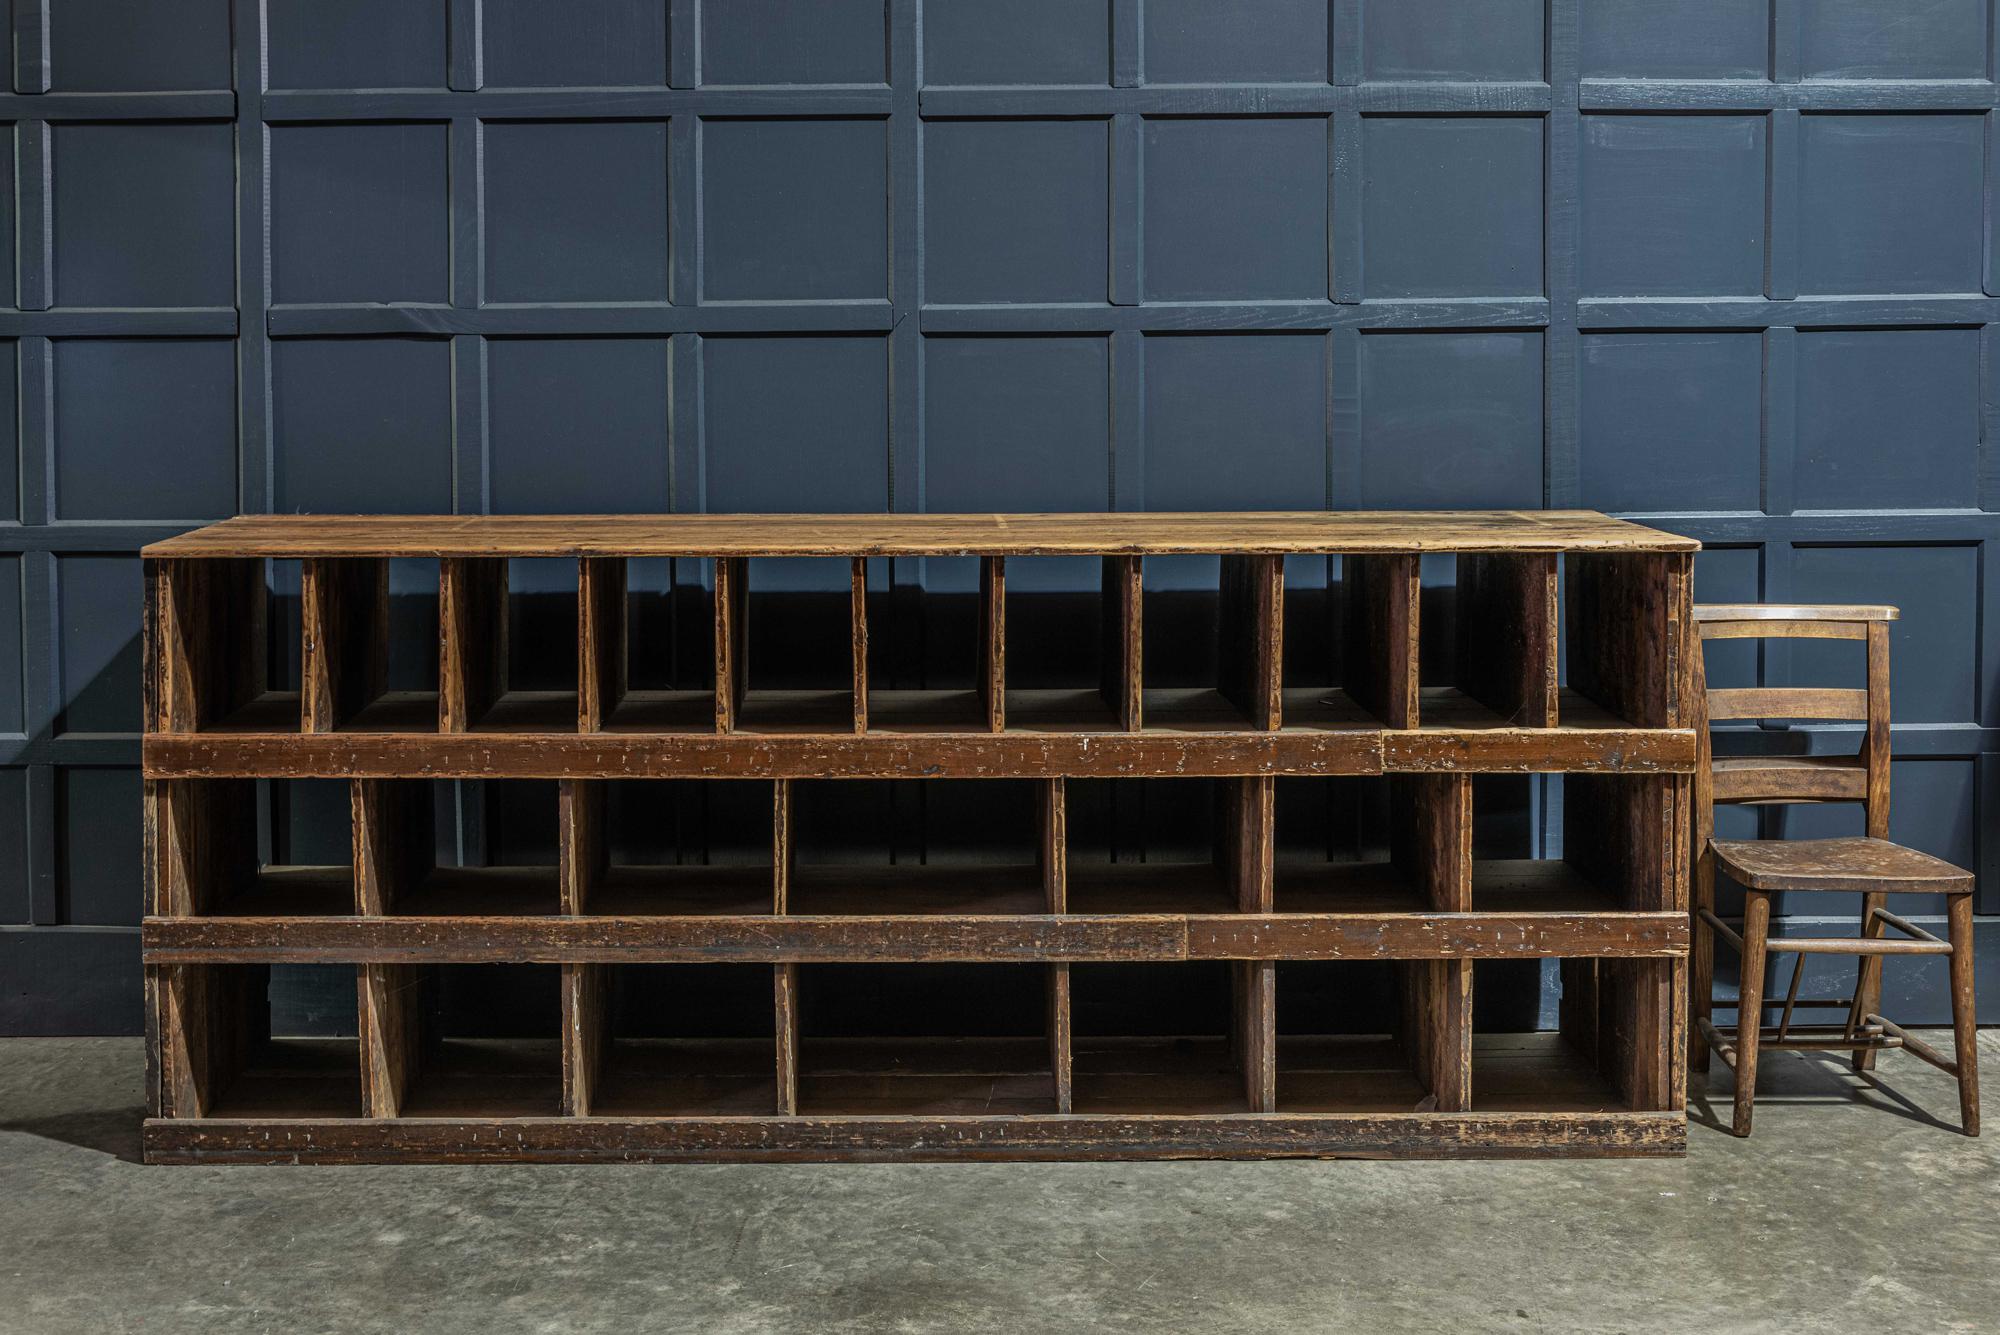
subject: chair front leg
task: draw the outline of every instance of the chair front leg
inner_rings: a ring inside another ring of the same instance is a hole
[[[1746,890],[1736,1044],[1733,1132],[1740,1137],[1750,1135],[1762,1022],[1770,908],[1769,892]]]

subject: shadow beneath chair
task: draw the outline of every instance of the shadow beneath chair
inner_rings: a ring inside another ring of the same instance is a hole
[[[1846,1052],[1779,1051],[1761,1055],[1756,1112],[1772,1109],[1856,1104],[1929,1127],[1958,1133],[1962,1130],[1957,1121],[1937,1117],[1871,1071],[1855,1071]],[[1733,1112],[1733,1084],[1723,1082],[1723,1077],[1732,1074],[1717,1058],[1708,1076],[1690,1071],[1687,1107],[1690,1123],[1730,1135]],[[1700,1088],[1709,1078],[1718,1081],[1713,1090]]]
[[[141,1127],[145,1112],[143,1106],[136,1105],[120,1108],[81,1110],[37,1118],[0,1121],[0,1133],[20,1133],[112,1156],[126,1162],[141,1163]]]

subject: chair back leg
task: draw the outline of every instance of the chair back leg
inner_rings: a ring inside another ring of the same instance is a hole
[[[1710,1047],[1702,1024],[1712,1018],[1715,933],[1701,914],[1702,909],[1713,910],[1715,874],[1713,858],[1705,846],[1697,857],[1693,874],[1689,973],[1690,1011],[1688,1027],[1688,1072],[1691,1080],[1698,1080],[1708,1072],[1710,1064]]]
[[[1980,1119],[1977,1063],[1977,1035],[1974,996],[1973,903],[1971,893],[1950,895],[1948,902],[1950,954],[1950,975],[1956,1059],[1963,1131],[1969,1136],[1979,1135]]]
[[[1856,990],[1851,1015],[1854,1026],[1866,1025],[1868,1015],[1880,1013],[1883,957],[1879,955],[1862,956],[1858,964]],[[1886,893],[1863,894],[1861,934],[1865,939],[1882,936],[1883,925],[1878,915],[1887,905]],[[1871,1048],[1856,1048],[1852,1054],[1852,1067],[1858,1071],[1872,1071],[1875,1065],[1875,1051]]]

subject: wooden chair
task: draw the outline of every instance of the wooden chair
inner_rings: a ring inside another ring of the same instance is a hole
[[[1695,783],[1695,850],[1690,1071],[1705,1073],[1711,1047],[1736,1072],[1733,1133],[1750,1134],[1759,1050],[1851,1050],[1856,1070],[1870,1070],[1877,1050],[1899,1047],[1958,1078],[1963,1131],[1976,1137],[1979,1127],[1973,983],[1972,875],[1947,861],[1889,842],[1890,754],[1888,631],[1898,609],[1884,606],[1717,605],[1694,608],[1700,640],[1784,638],[1861,641],[1866,646],[1866,687],[1858,690],[1805,687],[1714,689],[1698,692],[1700,756]],[[1880,1014],[1882,960],[1887,955],[1949,955],[1955,1046],[1954,1060]],[[1857,755],[1714,758],[1710,721],[1783,718],[1861,721],[1866,725]],[[1770,804],[1859,801],[1865,812],[1865,837],[1806,840],[1720,840],[1713,838],[1716,803]],[[1848,891],[1863,895],[1859,938],[1771,937],[1770,897],[1779,891]],[[1808,954],[1858,955],[1856,990],[1847,998],[1800,998],[1800,978]],[[1738,1025],[1720,1028],[1711,1022],[1715,940],[1719,937],[1739,951],[1742,963]],[[1944,894],[1949,906],[1949,942],[1887,909],[1891,893]],[[1745,887],[1745,909],[1740,935],[1713,911],[1718,867]],[[1767,959],[1786,952],[1798,956],[1783,1002],[1766,996]],[[1794,1027],[1793,1014],[1800,1009],[1844,1009],[1845,1023]],[[1783,1007],[1775,1029],[1762,1024],[1767,1008]]]

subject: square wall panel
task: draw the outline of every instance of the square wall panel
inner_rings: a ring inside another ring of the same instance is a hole
[[[886,0],[700,0],[701,82],[705,85],[814,84],[881,84],[886,82]]]
[[[1145,339],[1145,508],[1152,510],[1320,509],[1327,504],[1327,338],[1318,333],[1275,335],[1159,335]]]
[[[1543,125],[1539,118],[1418,118],[1370,117],[1363,119],[1363,291],[1368,298],[1509,296],[1538,295],[1543,291]]]
[[[15,270],[18,266],[16,210],[18,203],[18,166],[19,136],[17,123],[0,120],[0,257],[15,257]],[[18,287],[13,275],[0,278],[0,307],[15,307],[18,303]]]
[[[236,345],[230,339],[66,339],[54,341],[55,516],[62,520],[220,520],[238,512]]]
[[[1967,546],[1922,546],[1799,547],[1793,553],[1793,596],[1800,602],[1887,604],[1899,607],[1902,616],[1891,627],[1891,677],[1894,721],[1901,723],[1968,723],[1977,719],[1979,649],[1977,638],[1980,609],[1978,548]],[[1864,684],[1863,648],[1852,641],[1795,641],[1791,648],[1791,684],[1857,688]]]
[[[657,121],[626,122],[501,122],[484,126],[484,156],[486,300],[490,302],[664,302],[668,297],[669,236],[666,123]]]
[[[1252,6],[1217,4],[1212,0],[1147,0],[1142,9],[1145,79],[1148,84],[1217,83],[1326,82],[1328,75],[1328,6],[1325,0],[1263,0]]]
[[[447,0],[267,0],[266,33],[270,85],[277,89],[439,88],[447,83]]]
[[[1798,387],[1795,504],[1798,509],[1976,508],[1980,438],[1979,335],[1971,329],[1802,331],[1798,336]]]
[[[1980,292],[1982,283],[1984,127],[1979,115],[1811,115],[1802,117],[1800,187],[1800,291],[1815,294]]]
[[[236,251],[234,129],[228,123],[86,123],[53,126],[55,303],[62,306],[228,306],[234,304]]]
[[[1110,351],[1107,337],[934,337],[924,340],[924,509],[937,512],[1024,512],[1101,511],[1110,509]]]
[[[1147,119],[1144,128],[1143,285],[1148,300],[1324,299],[1327,293],[1328,126],[1324,117],[1259,119]]]
[[[939,303],[1020,302],[1105,302],[1108,298],[1108,122],[1097,120],[932,121],[925,125],[926,300]]]
[[[68,925],[137,926],[144,912],[141,832],[138,817],[144,786],[138,768],[65,767],[57,770],[58,837],[57,896],[59,921]]]
[[[1541,81],[1544,77],[1544,0],[1481,0],[1476,5],[1457,0],[1348,0],[1362,9],[1362,65],[1364,78],[1371,81],[1449,80],[1454,81]]]
[[[722,512],[875,512],[889,509],[888,341],[881,337],[709,337],[702,340],[705,439],[702,444],[705,510]]]
[[[487,345],[489,488],[491,510],[496,513],[665,512],[669,507],[669,344],[667,339],[571,339],[493,339]]]
[[[0,733],[20,735],[26,732],[23,663],[23,579],[22,560],[19,555],[0,556],[0,628],[4,628],[4,634],[0,634]],[[0,770],[0,774],[16,772]]]
[[[19,490],[20,472],[18,385],[19,381],[18,344],[15,339],[0,340],[0,526],[21,519]],[[10,624],[0,617],[0,627]]]
[[[1066,84],[1105,85],[1110,79],[1110,24],[1108,0],[928,0],[923,9],[924,80],[931,85]]]
[[[1677,333],[1583,334],[1580,351],[1580,500],[1585,506],[1610,511],[1756,511],[1761,505],[1762,337],[1755,333]]]
[[[1926,79],[1984,80],[1987,76],[1987,0],[1904,0],[1888,5],[1882,0],[1813,0],[1801,7],[1801,72],[1804,78],[1833,80]]]
[[[887,140],[882,120],[709,120],[703,124],[704,298],[711,300],[807,300],[888,297]]]
[[[452,347],[443,339],[369,338],[275,341],[271,346],[274,508],[277,512],[442,514],[453,511]]]
[[[1579,5],[1581,73],[1587,78],[1628,78],[1662,80],[1764,80],[1769,74],[1771,0],[1589,0]]]
[[[56,556],[57,733],[132,734],[140,731],[142,584],[139,560],[129,555],[64,554]]]
[[[1353,450],[1358,456],[1359,493],[1334,499],[1339,508],[1407,509],[1536,507],[1543,495],[1543,338],[1539,331],[1399,334],[1362,334],[1358,389],[1359,440],[1336,443],[1336,451]]]
[[[1765,262],[1766,128],[1764,116],[1586,115],[1583,119],[1581,166],[1581,276],[1583,291],[1590,296],[1763,295]]]
[[[345,302],[447,302],[450,298],[450,231],[447,202],[448,126],[437,123],[384,123],[271,127],[273,299],[282,303]]]
[[[22,768],[0,769],[0,924],[17,925],[28,923],[32,915],[28,856],[27,770]]]
[[[1761,549],[1754,547],[1723,548],[1705,544],[1694,558],[1694,599],[1697,604],[1726,604],[1761,602]],[[1758,686],[1758,642],[1753,640],[1711,640],[1702,644],[1705,685],[1712,689]]]
[[[667,84],[668,58],[667,4],[658,0],[516,0],[481,0],[485,83],[489,87],[658,87]]]
[[[232,88],[230,0],[52,0],[42,11],[49,16],[48,44],[53,92],[127,92],[225,90]]]

